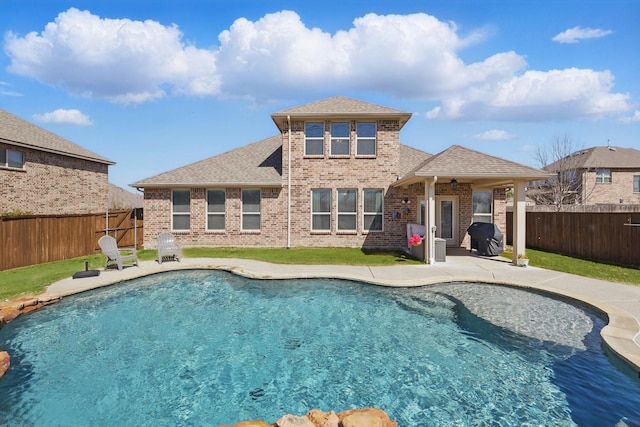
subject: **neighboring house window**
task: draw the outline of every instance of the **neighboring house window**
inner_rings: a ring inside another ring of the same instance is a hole
[[[226,196],[224,190],[207,190],[207,230],[225,230],[225,206]]]
[[[633,192],[636,193],[640,193],[640,177],[639,175],[635,175],[633,178]]]
[[[365,231],[382,231],[382,227],[383,223],[382,219],[383,205],[383,191],[374,189],[366,189],[363,191],[364,207],[364,216],[363,227]]]
[[[172,190],[172,230],[190,230],[190,190]]]
[[[356,155],[361,156],[376,156],[376,122],[363,122],[361,123],[357,123],[356,130]]]
[[[596,172],[596,183],[611,183],[612,181],[611,170],[609,169],[597,169]]]
[[[23,152],[9,149],[4,149],[0,149],[0,167],[5,167],[12,168],[23,169],[24,165],[24,161]]]
[[[472,199],[473,213],[473,222],[481,222],[492,223],[492,190],[483,190],[481,191],[473,191]]]
[[[331,155],[338,156],[348,156],[350,153],[350,126],[348,122],[331,122]]]
[[[324,123],[320,122],[309,122],[305,124],[305,156],[322,156],[324,153]]]
[[[338,218],[337,229],[340,231],[356,231],[357,207],[357,189],[338,189],[337,192],[338,201],[337,205],[338,209]]]
[[[331,227],[331,189],[314,189],[311,191],[312,199],[312,220],[311,231],[330,231]]]
[[[259,189],[242,190],[242,230],[260,230],[261,215],[260,210],[261,197]]]

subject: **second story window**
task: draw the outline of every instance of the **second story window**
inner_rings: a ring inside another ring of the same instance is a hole
[[[596,183],[611,183],[612,181],[611,169],[597,169],[596,172]]]
[[[633,192],[636,193],[640,193],[640,175],[635,175],[633,178]]]
[[[324,123],[320,122],[306,122],[305,125],[305,156],[324,156]]]
[[[361,156],[376,156],[376,122],[358,122],[356,129],[356,155]]]
[[[350,153],[350,126],[348,122],[331,122],[331,156],[348,156]]]
[[[224,190],[207,190],[207,230],[225,230],[225,201],[226,199]]]
[[[4,167],[20,169],[24,169],[24,157],[22,152],[10,149],[0,148],[0,167]]]
[[[190,190],[172,190],[172,230],[190,230]]]

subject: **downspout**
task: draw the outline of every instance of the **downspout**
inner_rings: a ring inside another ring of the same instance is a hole
[[[291,126],[290,117],[288,114],[287,118],[288,128],[288,145],[287,168],[288,181],[287,186],[287,248],[291,248],[291,183]]]

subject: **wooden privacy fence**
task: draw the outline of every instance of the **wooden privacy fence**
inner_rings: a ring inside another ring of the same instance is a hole
[[[583,212],[526,212],[526,247],[591,260],[629,266],[640,267],[640,212],[613,212],[605,213]],[[506,234],[507,244],[512,244],[512,229],[513,219],[512,212],[507,212],[507,227]]]
[[[98,239],[108,231],[108,234],[116,238],[119,247],[133,247],[142,248],[143,240],[143,226],[142,209],[129,209],[93,214],[32,216],[0,216],[0,271],[20,267],[90,255],[99,252]]]

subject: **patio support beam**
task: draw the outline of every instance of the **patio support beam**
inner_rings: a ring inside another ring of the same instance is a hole
[[[515,181],[514,186],[513,223],[512,237],[513,235],[513,263],[517,265],[517,258],[518,254],[524,254],[526,247],[526,209],[525,188],[526,182],[520,181]]]
[[[426,218],[425,225],[425,238],[424,245],[425,261],[429,264],[435,264],[435,247],[436,213],[436,197],[435,193],[436,188],[437,176],[425,179],[425,200],[426,204],[425,209]]]

